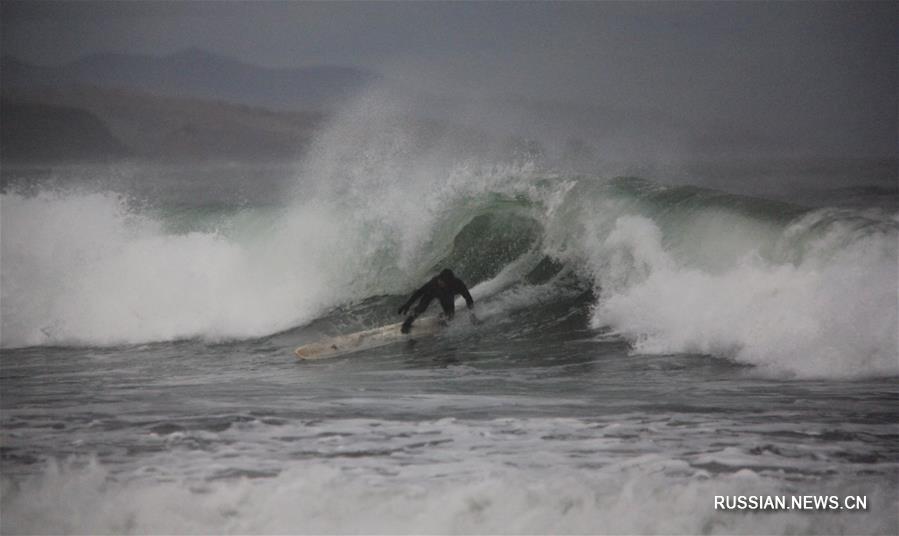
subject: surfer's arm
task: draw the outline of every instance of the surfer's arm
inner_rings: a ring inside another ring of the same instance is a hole
[[[481,322],[475,315],[473,311],[474,301],[470,293],[464,283],[460,279],[457,285],[457,289],[458,293],[462,295],[466,302],[466,304],[469,310],[469,318],[472,324],[477,325],[481,323]]]
[[[466,302],[468,309],[472,309],[474,306],[474,301],[467,288],[463,282],[457,279],[457,289],[458,293],[462,295]]]
[[[397,313],[401,315],[406,313],[413,303],[423,295],[429,285],[427,284],[418,289],[399,309]]]

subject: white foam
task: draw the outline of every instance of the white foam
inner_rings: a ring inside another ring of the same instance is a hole
[[[18,484],[2,479],[3,533],[169,533],[239,533],[405,533],[578,533],[585,534],[726,533],[730,534],[847,533],[888,534],[896,528],[896,493],[886,481],[827,482],[804,485],[763,476],[747,470],[731,474],[710,475],[683,462],[649,454],[596,470],[515,468],[477,459],[477,473],[451,476],[452,466],[438,466],[445,474],[424,479],[421,466],[397,466],[390,474],[353,470],[319,462],[293,462],[274,478],[191,481],[181,478],[161,480],[114,475],[96,461],[86,465],[53,463],[42,473]],[[866,512],[770,512],[758,513],[714,510],[714,495],[793,495],[806,493],[867,495],[869,503]]]
[[[65,194],[43,193],[32,198],[12,194],[2,195],[2,345],[7,347],[52,344],[87,344],[102,345],[204,337],[209,339],[260,336],[305,322],[353,291],[352,268],[365,260],[356,254],[365,249],[353,241],[354,233],[326,207],[313,204],[280,216],[250,242],[217,233],[169,233],[156,218],[131,211],[123,198],[112,194]]]
[[[663,244],[659,229],[647,218],[628,216],[617,219],[614,229],[594,248],[592,261],[601,296],[593,315],[594,326],[610,326],[633,342],[637,353],[673,353],[692,352],[728,357],[780,373],[808,377],[855,377],[899,374],[899,353],[897,349],[896,233],[874,233],[864,237],[846,236],[847,230],[837,226],[809,245],[803,257],[795,262],[772,262],[751,251],[738,260],[732,268],[717,271],[683,266]],[[809,227],[809,221],[796,224]]]

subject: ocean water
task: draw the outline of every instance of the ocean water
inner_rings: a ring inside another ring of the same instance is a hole
[[[819,186],[815,196],[708,187],[695,180],[555,172],[524,159],[486,162],[456,158],[391,130],[357,150],[371,132],[339,117],[300,165],[166,168],[141,162],[48,168],[35,177],[7,170],[2,198],[2,352],[0,356],[0,533],[895,533],[899,520],[899,354],[897,347],[897,197],[893,183]],[[292,349],[323,337],[398,321],[395,310],[418,285],[446,265],[471,286],[481,324],[471,325],[464,314],[435,336],[315,362],[297,362]],[[864,496],[864,511],[716,511],[715,496],[733,496]]]

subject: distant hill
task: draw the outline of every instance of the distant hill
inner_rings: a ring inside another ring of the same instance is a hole
[[[104,156],[132,156],[157,159],[213,159],[240,160],[297,158],[308,145],[326,115],[318,112],[274,112],[269,110],[208,100],[162,97],[146,93],[81,86],[72,86],[50,89],[14,90],[4,86],[2,118],[3,161],[43,159],[47,160],[88,159]],[[85,145],[79,145],[71,138],[84,137]]]
[[[357,68],[325,65],[296,68],[274,69],[253,65],[198,49],[188,49],[177,53],[162,57],[144,55],[109,53],[90,55],[70,63],[56,66],[42,66],[26,63],[7,55],[0,59],[3,86],[11,88],[57,87],[78,84],[130,89],[170,96],[220,100],[276,109],[315,109],[328,108],[377,78],[374,73]]]
[[[125,145],[113,136],[104,122],[88,111],[69,107],[34,103],[17,103],[3,98],[0,102],[0,116],[4,125],[0,132],[0,157],[5,162],[41,162],[67,160],[74,161],[97,160],[129,156],[130,152]]]

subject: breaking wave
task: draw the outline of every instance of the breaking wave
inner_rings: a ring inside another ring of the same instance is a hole
[[[221,340],[259,337],[308,323],[338,306],[351,307],[367,297],[404,294],[440,266],[450,265],[471,285],[478,300],[526,308],[526,289],[539,287],[542,296],[561,283],[560,271],[594,290],[591,325],[630,340],[634,353],[700,353],[725,357],[783,375],[805,377],[845,377],[899,375],[897,340],[897,216],[879,210],[815,209],[688,186],[666,186],[638,178],[553,175],[520,158],[485,165],[483,159],[459,159],[441,138],[427,142],[400,123],[358,121],[358,110],[348,110],[323,133],[298,174],[294,197],[282,206],[224,210],[191,227],[189,215],[174,226],[164,212],[137,208],[119,194],[46,191],[31,195],[8,192],[2,195],[2,346],[7,347],[42,345],[110,345],[194,338]]]

